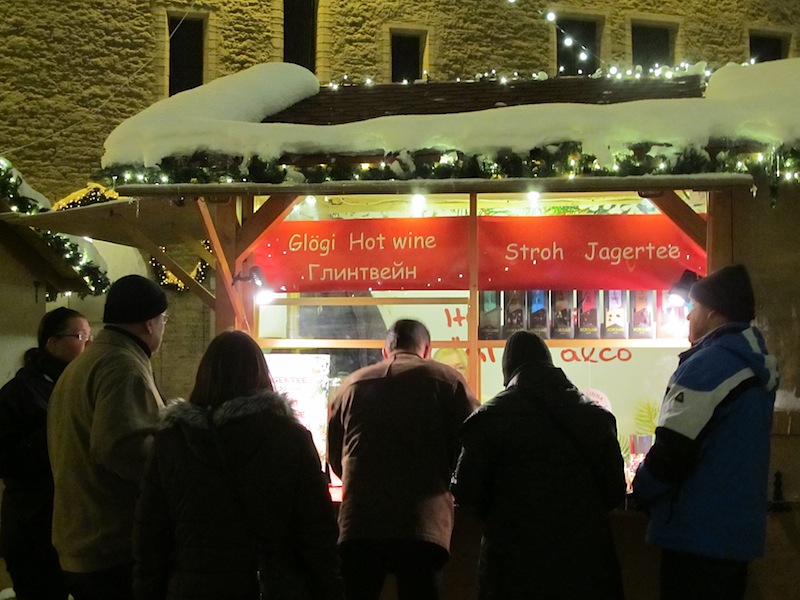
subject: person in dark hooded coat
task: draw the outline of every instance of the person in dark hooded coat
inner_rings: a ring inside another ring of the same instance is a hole
[[[298,422],[286,397],[274,392],[265,358],[255,341],[243,332],[228,331],[214,338],[201,361],[190,400],[168,406],[156,437],[137,506],[134,534],[134,595],[139,600],[239,600],[260,597],[256,576],[259,553],[266,558],[267,597],[295,600],[341,600],[342,588],[339,576],[336,519],[321,464],[309,431]]]
[[[561,370],[553,365],[548,346],[534,333],[523,331],[512,334],[506,343],[502,364],[505,389],[467,419],[461,429],[462,450],[451,487],[458,505],[473,510],[481,521],[483,532],[479,563],[479,600],[615,600],[623,597],[620,571],[607,513],[624,502],[626,486],[614,415],[583,397]]]

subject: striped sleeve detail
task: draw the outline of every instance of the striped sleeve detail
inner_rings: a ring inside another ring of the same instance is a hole
[[[743,331],[742,335],[747,342],[754,354],[758,354],[762,356],[765,368],[769,374],[769,380],[764,386],[767,390],[772,391],[778,388],[779,377],[776,357],[766,353],[766,349],[763,345],[763,338],[756,334],[756,330],[752,327]]]
[[[664,400],[658,422],[658,426],[667,428],[694,440],[710,420],[719,404],[725,400],[735,389],[749,379],[754,378],[754,372],[749,368],[745,368],[732,375],[717,385],[714,389],[706,391],[695,390],[676,383],[668,390]]]

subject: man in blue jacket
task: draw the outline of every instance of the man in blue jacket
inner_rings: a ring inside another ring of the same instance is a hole
[[[775,358],[768,354],[760,331],[749,323],[755,318],[755,300],[749,276],[743,265],[731,265],[718,270],[694,284],[689,293],[694,305],[688,317],[692,347],[680,355],[679,365],[669,383],[661,409],[654,444],[637,473],[633,483],[634,494],[650,508],[647,541],[661,547],[661,600],[738,600],[744,598],[748,562],[764,553],[765,539],[770,437],[778,376]]]

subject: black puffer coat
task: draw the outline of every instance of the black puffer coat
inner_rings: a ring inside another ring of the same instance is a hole
[[[262,396],[229,400],[213,414],[230,469],[224,472],[222,462],[208,427],[206,409],[182,402],[167,408],[162,429],[157,433],[137,508],[134,533],[135,577],[135,598],[142,600],[240,600],[257,597],[255,578],[255,554],[250,540],[253,534],[267,547],[272,563],[280,566],[280,572],[293,572],[306,582],[308,599],[341,599],[341,585],[338,575],[337,526],[325,479],[310,433],[296,420],[285,397],[267,392]],[[230,478],[242,483],[240,488],[249,516],[242,515]]]
[[[505,389],[464,422],[461,433],[463,449],[451,488],[459,505],[473,508],[484,525],[479,568],[479,598],[505,600],[557,599],[562,600],[608,600],[622,597],[620,574],[607,513],[624,501],[625,489],[623,462],[616,435],[615,418],[607,411],[585,399],[558,368],[541,363],[524,367]]]

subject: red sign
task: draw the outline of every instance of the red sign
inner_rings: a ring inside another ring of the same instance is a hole
[[[702,275],[706,272],[706,253],[665,215],[651,215],[589,215],[542,217],[481,217],[479,221],[479,287],[486,290],[517,289],[632,289],[636,290],[667,289],[679,278],[685,268]]]
[[[544,217],[482,217],[478,218],[479,286],[482,290],[521,289],[668,289],[686,268],[705,275],[706,253],[665,216],[660,215],[591,215]],[[333,292],[379,290],[441,290],[468,289],[469,276],[468,217],[442,217],[413,219],[365,219],[314,221],[284,221],[271,228],[269,235],[255,253],[256,262],[264,271],[267,284],[278,292]]]
[[[447,290],[468,288],[468,220],[464,216],[420,219],[366,219],[311,221],[284,221],[274,226],[265,242],[255,253],[255,260],[264,271],[267,284],[277,291],[296,292],[387,290]]]

